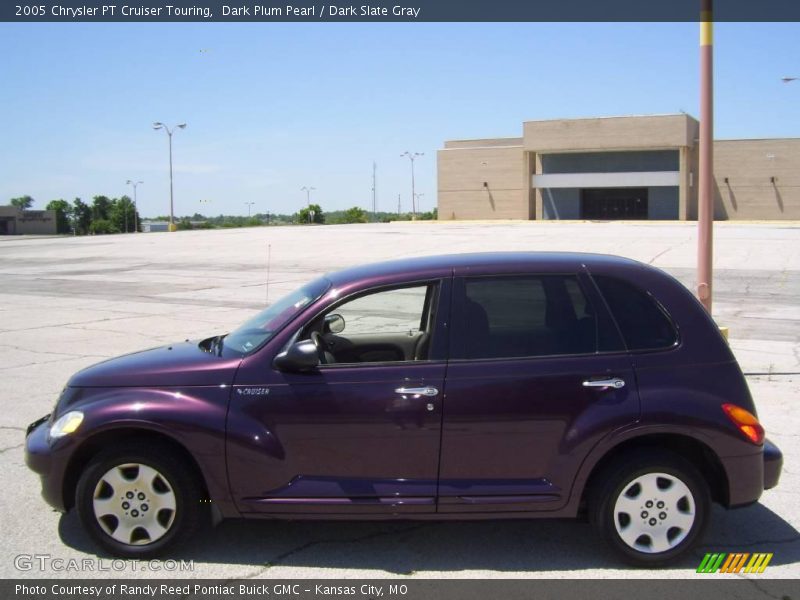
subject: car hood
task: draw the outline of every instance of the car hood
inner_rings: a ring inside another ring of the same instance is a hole
[[[231,384],[237,367],[241,363],[241,358],[226,358],[202,349],[196,341],[188,341],[125,355],[98,363],[75,374],[68,383],[68,387],[109,387],[198,386]]]

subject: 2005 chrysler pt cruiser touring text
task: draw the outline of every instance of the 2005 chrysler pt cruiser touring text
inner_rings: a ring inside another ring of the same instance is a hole
[[[100,546],[121,557],[148,557],[161,554],[208,519],[247,518],[382,519],[479,519],[587,516],[600,536],[624,559],[638,565],[661,565],[683,554],[701,537],[713,501],[729,508],[751,504],[778,482],[783,460],[779,449],[766,440],[743,374],[713,320],[685,287],[662,271],[627,259],[601,255],[558,253],[484,253],[407,259],[347,269],[318,279],[289,294],[226,335],[133,353],[89,367],[70,378],[52,413],[29,426],[26,443],[27,465],[41,476],[44,499],[60,510],[76,509],[86,530]]]

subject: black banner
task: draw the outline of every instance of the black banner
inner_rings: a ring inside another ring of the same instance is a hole
[[[766,599],[797,599],[800,595],[800,582],[796,580],[770,580],[755,576],[751,579],[726,579],[718,574],[695,580],[661,580],[645,579],[611,580],[443,580],[402,579],[368,580],[288,580],[266,579],[228,580],[162,580],[158,579],[100,580],[7,580],[0,582],[0,596],[5,600],[19,599],[56,600],[114,599],[137,600],[245,600],[251,599],[318,600],[400,600],[434,599],[438,600],[519,599],[554,600],[601,600],[646,598],[650,600],[727,600],[731,598]]]
[[[0,21],[21,22],[366,22],[564,22],[571,21],[592,22],[699,21],[701,0],[391,0],[366,0],[351,4],[341,0],[318,0],[264,0],[173,2],[162,0],[134,0],[129,4],[123,2],[86,0],[34,1],[28,2],[3,2],[0,8]],[[800,21],[800,2],[792,0],[716,0],[713,20],[725,22],[772,21]]]

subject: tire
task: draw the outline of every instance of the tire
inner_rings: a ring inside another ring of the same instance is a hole
[[[76,507],[84,528],[99,546],[116,556],[143,559],[160,555],[187,538],[198,529],[202,514],[201,502],[203,495],[201,487],[191,468],[167,446],[149,443],[127,443],[122,446],[101,452],[91,460],[79,479],[76,491]]]
[[[691,549],[701,538],[708,523],[711,503],[710,492],[704,478],[692,464],[676,454],[653,450],[642,450],[635,456],[616,462],[599,475],[597,484],[589,497],[589,518],[596,532],[621,558],[630,564],[642,567],[657,567],[675,561]]]

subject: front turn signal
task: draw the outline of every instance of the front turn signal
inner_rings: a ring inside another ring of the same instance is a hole
[[[755,444],[760,445],[764,442],[765,436],[765,432],[763,427],[754,414],[734,404],[723,404],[722,409],[737,427],[749,440]]]

